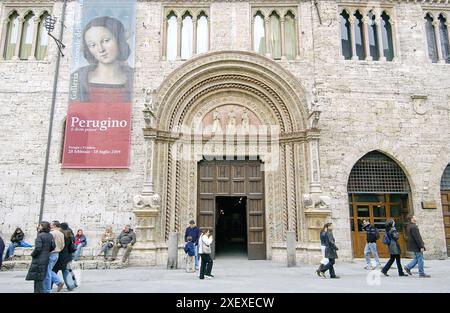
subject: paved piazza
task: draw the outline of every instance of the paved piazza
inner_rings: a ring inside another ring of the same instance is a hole
[[[100,292],[173,293],[217,293],[223,292],[254,293],[272,292],[295,293],[299,292],[314,293],[340,292],[344,293],[361,292],[371,293],[376,292],[411,292],[415,293],[442,292],[450,293],[450,259],[425,261],[426,271],[433,277],[426,279],[418,278],[417,269],[413,269],[413,276],[405,277],[398,277],[396,269],[392,268],[389,273],[390,277],[379,276],[377,271],[370,272],[363,269],[365,264],[363,260],[358,259],[351,263],[342,263],[338,260],[336,266],[336,273],[342,277],[336,280],[318,278],[314,272],[315,267],[311,265],[302,265],[291,268],[269,261],[251,261],[241,258],[234,257],[217,259],[214,264],[213,273],[216,277],[212,280],[199,280],[196,274],[188,273],[181,269],[175,270],[168,270],[161,268],[131,268],[115,270],[86,270],[76,273],[81,280],[79,288],[73,292],[88,293]],[[33,292],[33,282],[25,281],[26,271],[21,271],[0,272],[0,293],[15,292]]]

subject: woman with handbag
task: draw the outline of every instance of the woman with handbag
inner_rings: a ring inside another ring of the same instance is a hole
[[[400,255],[401,251],[400,250],[400,245],[398,244],[399,234],[395,227],[395,223],[394,219],[390,218],[386,224],[386,231],[384,240],[383,238],[383,243],[387,244],[389,250],[390,256],[389,260],[381,271],[385,276],[389,276],[387,273],[395,260],[397,265],[399,276],[408,276],[403,273],[403,268],[401,264]]]
[[[58,273],[58,271],[61,271],[63,276],[64,282],[70,292],[71,291],[76,288],[75,284],[68,268],[68,264],[72,261],[72,254],[76,251],[76,247],[74,245],[72,241],[73,237],[72,231],[68,229],[68,223],[61,223],[60,231],[64,234],[64,248],[59,253],[58,261],[56,263],[53,268],[53,272]]]
[[[199,241],[199,254],[201,258],[200,274],[199,279],[203,279],[206,277],[210,279],[214,277],[211,273],[213,265],[213,261],[211,257],[211,245],[213,241],[212,231],[208,229],[203,229]]]

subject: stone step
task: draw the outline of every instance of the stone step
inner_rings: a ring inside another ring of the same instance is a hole
[[[102,259],[95,260],[85,260],[75,261],[71,263],[71,268],[74,270],[80,270],[103,269],[119,269],[128,267],[128,262],[124,263],[121,262],[120,259],[115,261],[106,261]],[[4,261],[2,267],[2,271],[23,271],[28,270],[32,260],[27,261],[21,260],[13,260],[11,261]]]
[[[14,254],[13,260],[21,260],[19,261],[30,260],[31,262],[31,254],[34,248],[25,248],[19,247],[15,249]],[[86,247],[84,248],[83,248],[80,260],[94,260],[99,257],[96,255],[100,252],[100,248]],[[119,249],[118,253],[117,258],[121,258],[123,256],[124,250],[125,249]],[[112,252],[111,248],[108,255],[110,256]]]

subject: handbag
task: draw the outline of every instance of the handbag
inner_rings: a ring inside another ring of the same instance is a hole
[[[211,254],[211,250],[210,245],[208,245],[203,241],[203,237],[201,237],[202,245],[202,250],[203,254]]]

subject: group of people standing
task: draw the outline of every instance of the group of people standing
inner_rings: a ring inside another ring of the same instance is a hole
[[[191,220],[185,232],[185,237],[186,267],[186,272],[194,272],[199,269],[199,278],[202,279],[206,278],[210,279],[215,276],[211,274],[213,265],[213,260],[211,256],[212,250],[213,234],[212,230],[206,228],[201,230],[197,227],[194,220]],[[201,261],[200,268],[199,265],[199,256]]]
[[[34,281],[34,293],[50,293],[52,289],[53,284],[56,284],[58,292],[62,290],[65,284],[68,290],[72,290],[76,288],[77,284],[75,276],[69,264],[73,259],[73,254],[77,251],[77,247],[74,243],[75,237],[72,231],[67,223],[60,223],[57,221],[50,222],[42,221],[38,227],[38,234],[35,243],[34,249],[31,255],[32,261],[25,280]],[[57,274],[61,270],[64,282]]]
[[[400,277],[412,275],[411,271],[417,264],[419,269],[419,277],[424,278],[429,278],[430,276],[424,272],[424,260],[423,253],[426,249],[417,224],[417,217],[413,215],[407,216],[408,225],[406,230],[407,236],[407,249],[414,253],[414,257],[410,263],[403,267],[401,264],[401,251],[399,243],[399,233],[395,226],[395,220],[391,218],[386,222],[385,234],[382,240],[383,244],[386,244],[389,251],[390,258],[383,268],[378,255],[377,248],[377,242],[380,238],[378,229],[367,220],[362,220],[362,228],[366,233],[366,243],[364,251],[366,265],[365,269],[372,270],[382,267],[381,274],[388,276],[388,272],[395,260]],[[326,223],[320,233],[320,237],[322,256],[319,267],[315,273],[320,277],[326,278],[325,272],[329,271],[330,278],[340,278],[335,273],[334,267],[335,261],[338,257],[337,252],[337,248],[333,234],[333,227],[332,223]],[[371,262],[370,253],[374,257],[376,264],[374,267]]]

